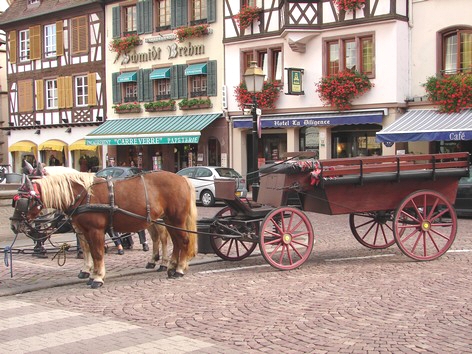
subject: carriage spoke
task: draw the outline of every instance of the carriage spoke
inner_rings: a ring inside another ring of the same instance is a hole
[[[393,228],[389,224],[392,220],[392,212],[387,210],[387,211],[370,212],[362,213],[353,213],[349,215],[349,220],[351,231],[358,242],[362,244],[363,246],[374,249],[383,249],[388,247],[395,243],[395,240],[393,236]]]

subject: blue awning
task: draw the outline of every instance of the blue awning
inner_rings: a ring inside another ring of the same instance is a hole
[[[166,79],[170,78],[170,68],[158,68],[160,69],[155,69],[155,70],[151,72],[149,78],[152,80]]]
[[[333,126],[340,125],[363,124],[381,124],[383,119],[383,111],[376,111],[372,112],[332,113],[295,114],[267,115],[261,116],[261,128],[280,128],[318,126]],[[252,128],[252,117],[244,116],[246,117],[236,117],[232,120],[235,128]]]
[[[410,110],[399,118],[393,123],[376,134],[376,140],[379,142],[391,143],[396,142],[419,141],[447,141],[472,140],[472,109],[465,109],[458,113],[441,113],[436,110]]]
[[[117,81],[119,83],[136,82],[137,80],[137,72],[125,72],[118,76]]]
[[[199,64],[193,64],[188,66],[185,70],[185,74],[186,76],[197,75],[207,74],[207,63],[201,63]]]

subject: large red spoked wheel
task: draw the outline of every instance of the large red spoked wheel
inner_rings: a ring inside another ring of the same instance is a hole
[[[314,242],[314,238],[312,226],[306,215],[298,209],[289,207],[281,207],[270,212],[265,218],[263,222],[260,234],[259,246],[262,254],[266,261],[272,266],[278,269],[285,270],[289,270],[294,269],[300,266],[307,260],[311,253]]]
[[[383,249],[389,247],[395,243],[395,239],[393,235],[393,228],[392,224],[393,216],[393,211],[376,211],[374,212],[362,212],[349,214],[349,222],[351,231],[358,242],[364,246],[373,249]]]
[[[249,230],[247,225],[239,224],[224,223],[225,228],[220,228],[218,227],[212,232],[224,234],[230,234],[230,230],[234,229],[242,233],[254,235],[254,241],[244,241],[238,238],[233,238],[218,236],[214,234],[210,236],[210,243],[214,251],[221,259],[229,261],[239,261],[251,255],[257,245],[256,238],[255,236],[258,234],[258,228],[256,223],[249,223]],[[225,217],[235,216],[236,212],[229,207],[225,207],[218,212],[215,217],[223,221]]]
[[[402,202],[396,211],[394,217],[394,234],[396,242],[400,249],[408,256],[414,259],[423,261],[436,259],[445,253],[450,247],[455,239],[457,228],[457,217],[454,209],[450,203],[438,192],[425,190],[421,190],[408,195]]]

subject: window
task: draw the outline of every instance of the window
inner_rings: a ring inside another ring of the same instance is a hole
[[[161,80],[156,80],[155,79],[157,88],[156,93],[157,91],[156,100],[170,99],[170,79],[159,79]]]
[[[370,76],[374,76],[374,59],[373,36],[359,36],[359,37],[330,40],[325,42],[325,71],[326,75],[332,75],[345,70],[356,70]]]
[[[76,101],[75,104],[77,107],[81,107],[89,105],[88,104],[88,76],[76,76],[75,79],[75,97]]]
[[[192,21],[194,24],[199,22],[200,21],[206,21],[207,17],[207,0],[192,0]]]
[[[122,84],[124,88],[124,102],[132,102],[137,101],[137,83],[135,82],[128,82],[130,83],[126,83]]]
[[[156,31],[160,31],[170,29],[171,21],[171,9],[170,0],[157,0],[157,4],[156,9],[157,7],[156,26]]]
[[[136,10],[136,6],[126,6],[128,7],[124,7],[124,32],[127,33],[132,32],[136,32],[137,30],[137,24],[136,20],[137,16]]]
[[[242,72],[243,75],[245,71],[250,65],[250,62],[256,60],[253,58],[257,58],[257,64],[263,71],[266,76],[265,79],[266,81],[277,82],[275,81],[281,82],[283,77],[282,75],[283,71],[282,54],[281,48],[277,47],[261,50],[256,50],[243,53],[243,61],[244,69]]]
[[[44,40],[45,46],[44,50],[46,59],[47,58],[54,57],[56,56],[56,24],[50,24],[52,25],[48,25],[44,26]]]
[[[46,108],[49,109],[54,109],[58,108],[58,99],[57,84],[57,80],[47,80],[45,81],[46,85]]]
[[[190,76],[190,85],[191,89],[190,96],[192,97],[196,97],[207,96],[207,76],[205,75],[192,75],[194,76]]]
[[[25,61],[29,60],[30,56],[30,45],[29,34],[29,30],[21,30],[23,31],[19,31],[19,57],[20,61]]]
[[[442,38],[442,62],[441,69],[444,73],[451,74],[459,72],[472,72],[472,29],[456,29],[456,30],[445,33]]]

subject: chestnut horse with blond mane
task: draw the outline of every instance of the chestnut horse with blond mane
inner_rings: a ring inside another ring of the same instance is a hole
[[[89,173],[84,173],[53,175],[27,183],[25,187],[29,192],[26,215],[27,220],[34,220],[45,207],[59,210],[70,216],[74,229],[78,233],[84,253],[84,262],[88,265],[90,276],[88,283],[93,289],[103,285],[105,274],[104,252],[105,248],[105,233],[108,228],[118,232],[136,232],[147,228],[152,224],[163,220],[173,243],[173,249],[168,269],[168,277],[173,278],[181,277],[188,268],[188,261],[196,255],[197,210],[194,187],[188,179],[170,172],[159,171],[157,172],[147,172],[122,180],[105,180]]]

